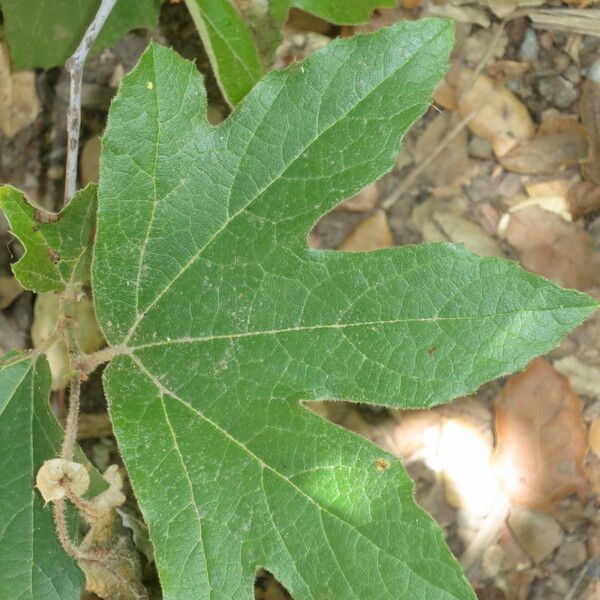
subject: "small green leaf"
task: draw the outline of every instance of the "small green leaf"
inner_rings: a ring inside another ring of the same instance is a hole
[[[62,549],[56,536],[51,505],[45,506],[40,494],[34,489],[36,475],[43,462],[59,454],[63,433],[49,407],[50,371],[45,358],[41,355],[31,356],[15,352],[0,358],[0,598],[18,598],[22,600],[79,600],[84,577],[72,560]]]
[[[152,44],[123,83],[110,111],[101,164],[97,240],[94,252],[93,283],[96,311],[102,330],[118,355],[106,369],[104,382],[116,436],[153,542],[165,599],[252,598],[252,580],[258,566],[271,570],[296,599],[474,599],[474,594],[443,541],[442,532],[414,502],[412,484],[399,462],[368,442],[313,415],[299,401],[338,398],[401,407],[430,407],[471,391],[488,379],[522,368],[535,355],[547,351],[597,306],[587,295],[561,289],[505,260],[483,259],[452,245],[424,245],[353,254],[308,249],[305,240],[317,219],[392,167],[404,133],[429,105],[432,92],[446,70],[453,39],[451,23],[430,19],[401,23],[371,35],[333,42],[324,51],[260,81],[225,122],[215,129],[207,123],[205,90],[195,67],[168,50]]]
[[[344,25],[358,24],[368,21],[371,15],[376,8],[390,8],[396,6],[398,0],[292,0],[293,6],[311,13],[333,23]]]
[[[13,63],[15,69],[48,68],[63,64],[71,55],[81,40],[85,31],[97,12],[101,0],[0,0],[0,5],[4,19],[4,30],[10,46]],[[118,0],[100,34],[95,45],[96,51],[114,43],[129,30],[136,28],[152,28],[156,26],[161,0]]]
[[[91,184],[83,190],[79,191],[60,214],[45,213],[37,207],[29,203],[23,194],[11,186],[0,186],[0,209],[4,211],[13,233],[21,242],[26,250],[23,257],[12,265],[13,272],[23,287],[39,293],[55,290],[64,290],[67,286],[71,287],[87,283],[90,276],[91,251],[95,232],[96,206],[96,186]]]
[[[232,106],[238,103],[261,77],[262,71],[260,58],[256,44],[248,24],[244,21],[234,5],[228,0],[185,0],[209,57],[218,82],[225,98]]]

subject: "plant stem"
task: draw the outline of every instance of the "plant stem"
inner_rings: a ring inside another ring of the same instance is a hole
[[[74,545],[69,536],[65,515],[65,503],[63,499],[54,501],[53,507],[54,519],[56,528],[57,536],[63,548],[68,555],[75,559],[80,559],[81,553],[78,548]]]
[[[69,406],[65,431],[65,435],[61,451],[61,458],[68,461],[72,460],[77,433],[79,413],[80,403],[81,381],[81,375],[78,374],[72,378],[70,385],[69,400]]]
[[[67,119],[67,130],[68,138],[64,202],[65,206],[71,199],[76,191],[78,154],[81,116],[81,91],[84,65],[88,54],[117,0],[102,0],[96,15],[86,31],[79,45],[65,65],[70,74],[70,98]]]

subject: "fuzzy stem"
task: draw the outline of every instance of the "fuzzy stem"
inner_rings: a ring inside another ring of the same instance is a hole
[[[81,557],[81,552],[69,537],[65,514],[65,503],[63,499],[54,501],[53,506],[54,519],[58,538],[62,547],[68,555],[77,560]]]
[[[86,31],[79,45],[65,65],[70,74],[70,98],[67,119],[67,132],[68,136],[64,202],[65,206],[71,199],[76,191],[78,154],[81,116],[81,95],[84,63],[101,29],[115,4],[117,0],[102,0],[96,15]]]
[[[72,460],[77,433],[79,413],[80,404],[81,382],[81,377],[78,373],[71,381],[70,385],[69,400],[69,406],[65,430],[65,435],[61,451],[61,458],[68,461]]]

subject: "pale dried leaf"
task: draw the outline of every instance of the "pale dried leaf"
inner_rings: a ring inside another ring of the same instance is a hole
[[[508,519],[508,523],[513,533],[522,547],[526,550],[527,553],[537,564],[550,555],[564,541],[564,534],[558,522],[548,514],[524,507],[515,506],[511,510]]]
[[[537,29],[562,31],[579,34],[600,37],[600,10],[596,9],[561,9],[552,7],[548,8],[538,9],[528,12],[528,18],[532,20],[533,26]]]
[[[94,136],[86,141],[83,147],[80,164],[82,182],[84,187],[89,183],[98,181],[99,165],[99,160],[101,148],[101,144],[99,136]]]
[[[53,292],[47,292],[37,295],[34,307],[34,317],[31,332],[33,348],[43,347],[49,338],[55,332],[59,316],[60,294]],[[92,301],[86,296],[80,296],[74,304],[74,315],[75,323],[74,334],[83,353],[90,353],[100,349],[105,343],[104,339],[96,321]],[[60,336],[56,342],[45,350],[52,374],[52,389],[56,391],[62,389],[67,385],[72,369],[64,339]]]
[[[593,240],[580,223],[568,223],[559,216],[537,207],[529,207],[514,213],[510,217],[506,233],[507,240],[519,253],[520,262],[526,269],[544,276],[567,288],[587,289],[600,283],[600,255],[594,251]]]
[[[464,94],[473,72],[468,69],[453,69],[439,87],[434,96],[437,102],[451,109],[456,109],[462,118],[474,115],[468,123],[469,130],[491,142],[497,155],[519,141],[530,139],[535,134],[535,126],[526,107],[508,88],[497,86],[496,82],[486,75],[479,75],[471,89]]]
[[[45,461],[39,470],[36,477],[36,485],[46,503],[64,498],[66,494],[65,488],[67,485],[75,495],[80,496],[87,491],[90,483],[90,478],[87,469],[81,464],[57,458]]]
[[[600,418],[597,418],[592,421],[590,428],[589,437],[589,443],[591,450],[595,453],[598,458],[600,458]]]
[[[583,85],[581,100],[579,106],[579,111],[589,142],[589,153],[586,160],[582,165],[582,173],[584,178],[588,181],[600,186],[600,84],[590,79],[586,79]]]
[[[23,288],[15,277],[9,276],[0,276],[0,310],[1,310],[9,306],[24,292]]]
[[[568,192],[567,199],[573,219],[578,219],[589,213],[597,211],[600,207],[600,186],[586,181],[579,181],[570,188]]]
[[[524,186],[530,198],[517,197],[510,204],[510,212],[515,212],[531,206],[538,206],[545,210],[559,215],[564,219],[568,221],[572,221],[572,216],[570,210],[570,205],[567,196],[572,183],[565,179],[556,179],[553,180],[529,183]]]
[[[554,368],[567,377],[576,393],[587,396],[594,399],[600,399],[600,370],[596,367],[585,364],[580,361],[574,356],[568,356],[557,360],[553,364]]]
[[[521,142],[505,155],[500,157],[500,162],[505,169],[522,174],[539,174],[552,173],[580,163],[586,159],[588,151],[588,144],[585,130],[577,121],[575,117],[565,116],[555,112],[544,114],[542,123],[538,132],[532,140]]]
[[[482,4],[489,7],[497,17],[503,18],[509,15],[518,9],[526,7],[539,6],[543,4],[544,0],[483,0]]]
[[[489,27],[490,23],[490,18],[488,13],[482,8],[476,6],[447,4],[439,4],[431,3],[428,7],[427,12],[428,14],[451,19],[458,22],[479,25],[483,27]]]
[[[449,212],[441,211],[436,211],[433,215],[433,219],[441,229],[449,241],[456,243],[462,243],[471,251],[481,256],[495,256],[502,257],[504,254],[498,242],[491,236],[486,233],[480,226],[465,218]]]
[[[374,214],[363,221],[347,236],[340,246],[340,249],[349,252],[363,252],[383,248],[391,247],[393,244],[393,235],[388,223],[386,215],[383,210],[378,210]]]
[[[426,182],[437,187],[450,185],[459,177],[463,177],[469,167],[468,145],[466,131],[462,130],[453,138],[451,152],[443,152],[426,167],[421,176]],[[452,127],[452,119],[449,113],[435,115],[417,141],[414,154],[414,162],[418,165],[427,160],[435,152],[447,133]]]
[[[340,208],[353,212],[367,212],[375,207],[379,199],[379,189],[377,183],[375,182],[366,187],[357,194],[340,205]]]
[[[582,493],[587,485],[583,463],[587,449],[587,430],[582,419],[583,402],[573,391],[566,377],[562,376],[545,361],[539,358],[533,360],[524,372],[510,378],[504,389],[496,401],[496,431],[497,441],[495,462],[506,490],[513,502],[542,510],[551,510],[554,503],[563,497],[576,492]]]
[[[31,71],[23,71],[11,74],[10,69],[10,64],[7,52],[4,46],[0,43],[0,129],[6,137],[13,138],[19,131],[33,122],[41,110],[39,99],[35,87],[35,73]]]

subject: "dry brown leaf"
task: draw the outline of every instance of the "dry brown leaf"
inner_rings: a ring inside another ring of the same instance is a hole
[[[591,450],[595,453],[598,458],[600,458],[600,417],[593,420],[590,427],[589,438],[589,443]]]
[[[99,163],[101,147],[100,136],[94,136],[86,141],[83,147],[80,166],[82,183],[84,187],[91,182],[98,182],[99,168]]]
[[[467,135],[464,129],[454,137],[449,152],[443,152],[426,167],[421,176],[430,184],[437,187],[450,185],[454,183],[457,178],[462,178],[469,169],[469,161]],[[417,141],[414,154],[414,161],[418,165],[427,160],[434,153],[445,136],[452,127],[451,115],[447,113],[435,115]]]
[[[600,400],[600,371],[597,367],[591,366],[582,362],[574,355],[570,355],[556,360],[553,364],[554,368],[567,377],[576,393],[587,396],[596,400]]]
[[[543,4],[545,0],[482,0],[481,4],[489,7],[497,17],[503,18],[509,15],[518,9],[526,7],[539,6]]]
[[[22,71],[11,75],[8,55],[4,46],[0,42],[0,129],[6,137],[11,138],[22,129],[34,121],[41,109],[39,99],[35,87],[35,73],[31,71]]]
[[[519,141],[531,139],[535,132],[535,126],[526,107],[508,88],[497,86],[494,80],[486,75],[479,75],[471,89],[461,98],[470,81],[473,72],[469,69],[459,69],[454,68],[442,82],[434,94],[435,101],[449,109],[455,110],[464,118],[473,115],[468,124],[470,130],[491,143],[497,155],[505,153]]]
[[[447,18],[457,22],[480,25],[482,27],[486,28],[490,26],[490,19],[489,15],[485,9],[475,6],[468,6],[462,5],[458,6],[450,3],[436,5],[435,3],[431,3],[428,8],[428,14]]]
[[[377,182],[374,182],[366,187],[353,197],[347,200],[341,204],[339,208],[353,212],[367,212],[375,207],[379,199],[380,194]]]
[[[349,252],[362,252],[390,247],[393,245],[393,235],[388,223],[386,215],[383,210],[378,210],[374,214],[363,221],[347,236],[340,246],[340,249]]]
[[[37,349],[45,346],[47,341],[53,334],[57,325],[59,313],[60,295],[52,291],[39,294],[36,298],[34,309],[34,317],[31,332],[33,347]],[[74,334],[81,351],[85,353],[91,353],[104,346],[105,342],[96,320],[92,301],[86,296],[80,296],[74,304],[74,316],[76,323]],[[63,338],[59,337],[54,343],[45,349],[46,354],[52,375],[52,390],[64,389],[68,383],[72,369],[66,344]]]
[[[531,558],[538,563],[551,554],[564,541],[564,534],[558,522],[551,516],[545,513],[519,506],[514,506],[511,511],[508,518],[508,524],[519,543]]]
[[[572,219],[568,197],[568,192],[572,184],[568,179],[556,179],[547,181],[533,182],[525,185],[529,198],[518,196],[509,201],[510,207],[510,212],[515,212],[531,206],[538,206],[544,210],[558,214],[567,221],[571,221]]]
[[[588,143],[585,130],[577,121],[576,117],[566,116],[551,110],[544,114],[542,123],[537,134],[532,140],[521,142],[505,155],[500,157],[500,162],[505,169],[522,174],[539,174],[552,173],[580,163],[586,159],[588,152]]]
[[[542,359],[538,358],[531,362],[525,371],[510,378],[496,401],[496,429],[497,443],[494,461],[508,494],[514,503],[548,511],[552,510],[553,504],[565,496],[576,492],[583,493],[588,485],[583,464],[587,448],[587,430],[582,419],[583,402],[573,391],[566,377],[560,374]]]
[[[530,64],[526,62],[521,62],[509,60],[500,60],[487,66],[487,71],[491,76],[497,80],[509,81],[518,78],[531,68]]]
[[[577,219],[582,217],[589,213],[597,211],[600,207],[600,186],[586,181],[580,181],[571,187],[568,192],[567,199],[570,211],[573,219]]]
[[[0,276],[0,310],[1,310],[7,307],[18,297],[24,292],[24,290],[16,278],[11,276]]]
[[[82,556],[77,562],[86,575],[86,590],[93,592],[105,600],[148,600],[149,596],[141,581],[142,576],[139,557],[129,537],[115,535],[116,509],[124,504],[126,497],[122,492],[123,480],[117,465],[110,465],[102,475],[110,487],[90,500],[89,505],[91,511],[81,512],[90,527],[81,544]]]
[[[600,283],[600,254],[595,252],[593,240],[581,223],[567,222],[559,216],[537,207],[529,207],[514,213],[510,217],[506,232],[507,241],[518,251],[521,264],[528,270],[548,278],[565,287],[580,289],[588,289]]]
[[[589,142],[589,153],[586,160],[582,166],[582,175],[588,181],[600,186],[600,83],[595,82],[587,78],[583,85],[581,100],[579,106],[579,111]]]

